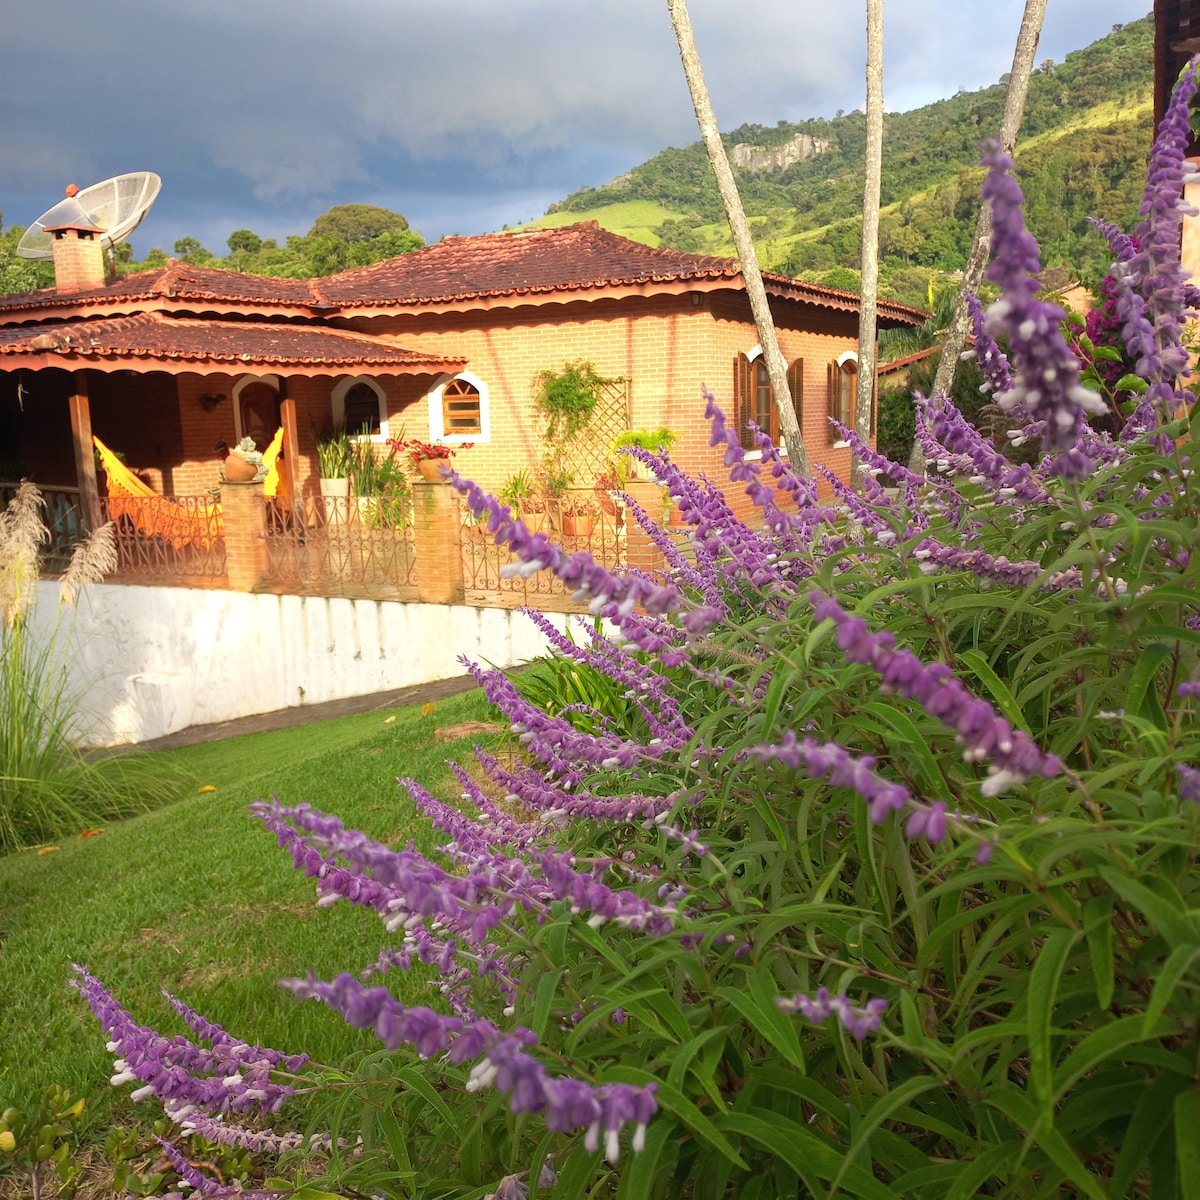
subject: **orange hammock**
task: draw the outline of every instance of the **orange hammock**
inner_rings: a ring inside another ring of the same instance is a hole
[[[127,516],[143,535],[163,538],[178,550],[190,544],[207,549],[224,534],[220,504],[214,500],[194,509],[168,497],[161,496],[139,478],[108,448],[96,437],[92,438],[106,475],[109,517],[114,521]]]

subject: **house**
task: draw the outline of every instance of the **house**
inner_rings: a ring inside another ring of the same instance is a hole
[[[261,445],[281,423],[297,495],[317,494],[316,434],[329,426],[368,427],[377,444],[399,436],[471,446],[454,465],[492,490],[540,459],[542,424],[532,405],[532,382],[537,372],[585,359],[612,382],[611,428],[670,426],[680,435],[672,454],[687,470],[718,473],[719,459],[707,443],[700,389],[706,384],[743,427],[751,417],[777,435],[770,389],[737,260],[651,248],[605,231],[593,222],[555,229],[448,239],[418,252],[327,278],[298,280],[258,277],[171,261],[162,268],[108,281],[96,231],[79,225],[55,229],[56,288],[0,299],[0,474],[81,490],[85,515],[97,508],[89,437],[94,433],[160,494],[181,497],[204,493],[218,478],[214,445],[252,435]],[[765,278],[810,458],[845,476],[851,456],[828,428],[829,412],[852,424],[858,297],[770,273]],[[925,313],[883,300],[879,305],[880,329],[919,324]],[[576,478],[576,486],[591,488],[595,478]]]

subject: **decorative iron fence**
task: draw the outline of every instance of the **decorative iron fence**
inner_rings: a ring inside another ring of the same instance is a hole
[[[397,600],[416,600],[415,557],[411,509],[408,502],[376,497],[315,497],[298,500],[271,499],[267,503],[267,537],[268,567],[272,591]]]
[[[102,519],[115,522],[118,560],[116,578],[148,583],[178,583],[222,585],[226,578],[225,542],[220,503],[208,493],[197,496],[157,496],[145,497],[109,496],[100,498]]]
[[[44,504],[42,518],[50,534],[49,541],[40,548],[41,569],[47,574],[58,574],[66,569],[74,546],[87,535],[88,531],[79,487],[38,485]],[[0,482],[0,510],[5,509],[15,495],[19,482]]]
[[[506,546],[497,546],[485,527],[467,522],[462,528],[462,571],[466,602],[517,604],[560,609],[572,607],[565,585],[547,571],[540,571],[526,578],[518,574],[505,575],[503,568],[517,561]],[[606,493],[574,491],[558,502],[547,502],[547,513],[522,517],[534,532],[546,532],[552,540],[569,553],[584,550],[609,569],[626,565],[626,509]]]

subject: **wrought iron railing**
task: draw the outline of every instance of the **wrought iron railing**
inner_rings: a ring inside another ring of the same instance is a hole
[[[196,496],[155,496],[145,497],[109,496],[100,498],[101,516],[115,524],[118,561],[116,578],[151,583],[223,584],[226,577],[225,541],[220,505],[211,493]]]
[[[272,499],[267,502],[268,569],[273,591],[384,599],[409,600],[416,598],[415,559],[411,510],[408,501],[383,497],[313,497],[297,500]]]
[[[547,501],[545,514],[525,514],[522,518],[534,532],[543,531],[558,545],[568,552],[587,550],[596,561],[611,569],[625,565],[625,508],[606,493],[571,492],[560,501]],[[543,606],[550,600],[555,608],[570,607],[566,587],[548,571],[539,571],[527,577],[517,574],[506,574],[502,568],[517,561],[507,548],[496,545],[485,526],[466,522],[462,530],[462,562],[464,589],[467,602],[485,603],[498,597],[507,603]]]
[[[65,570],[75,544],[88,534],[80,488],[37,484],[44,503],[42,518],[50,534],[49,541],[40,548],[41,569],[47,574],[58,574]],[[6,508],[20,485],[16,482],[0,482],[0,510]]]

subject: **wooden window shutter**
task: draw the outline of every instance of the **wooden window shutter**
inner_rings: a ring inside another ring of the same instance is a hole
[[[840,379],[840,372],[836,363],[830,362],[827,367],[827,418],[838,419],[838,391]],[[826,428],[827,444],[832,445],[836,442],[838,435],[833,425],[827,419]]]
[[[481,398],[479,390],[470,382],[460,379],[453,379],[444,387],[442,397],[443,423],[444,434],[451,435],[477,434],[481,432]]]
[[[803,358],[798,358],[789,365],[787,372],[787,380],[797,424],[803,433]]]
[[[744,449],[754,449],[755,445],[753,437],[749,429],[749,424],[754,415],[755,377],[754,367],[744,353],[739,353],[735,359],[734,370],[735,421],[740,444]]]

